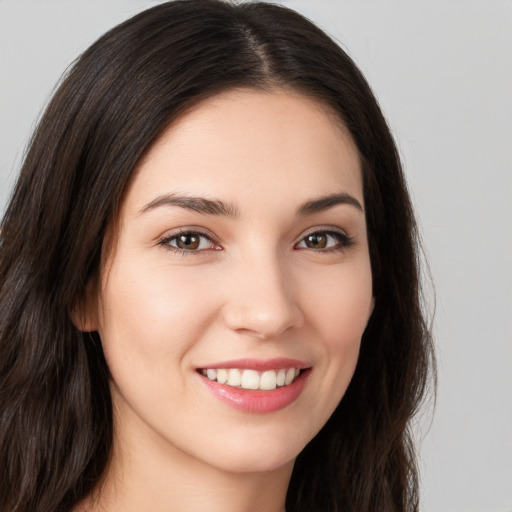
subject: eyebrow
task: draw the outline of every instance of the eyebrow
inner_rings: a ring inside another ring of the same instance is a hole
[[[207,215],[217,215],[226,216],[232,218],[236,218],[240,215],[238,209],[233,205],[219,200],[215,200],[199,197],[180,196],[175,194],[165,194],[156,198],[141,209],[140,214],[142,214],[162,206],[176,206],[202,214]]]
[[[299,216],[305,216],[324,211],[340,204],[345,204],[353,206],[362,212],[365,212],[360,202],[354,197],[346,193],[338,193],[329,195],[316,199],[307,202],[300,207],[297,212]]]
[[[140,210],[139,214],[143,214],[147,212],[163,206],[176,206],[205,215],[214,215],[224,216],[236,219],[240,216],[239,210],[235,205],[215,199],[209,199],[201,197],[187,196],[182,196],[175,194],[164,194],[156,198],[147,204]],[[305,216],[324,211],[338,205],[345,204],[353,206],[362,212],[364,212],[362,205],[356,198],[346,193],[338,193],[325,196],[308,201],[297,209],[297,215],[301,216]]]

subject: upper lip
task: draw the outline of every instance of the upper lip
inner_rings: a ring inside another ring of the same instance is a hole
[[[258,371],[263,371],[275,369],[284,369],[291,368],[306,369],[312,366],[307,362],[295,359],[279,357],[280,358],[264,359],[245,358],[234,360],[217,362],[198,367],[201,369],[236,369],[250,369]]]

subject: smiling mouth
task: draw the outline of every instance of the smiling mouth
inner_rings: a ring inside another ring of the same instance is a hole
[[[288,368],[272,369],[261,372],[253,369],[223,368],[213,369],[215,368],[205,368],[198,370],[202,375],[213,381],[239,389],[267,391],[288,386],[294,382],[295,380],[304,370],[293,367]]]

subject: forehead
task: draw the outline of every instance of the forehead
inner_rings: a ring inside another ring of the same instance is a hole
[[[149,150],[138,166],[125,197],[130,206],[136,207],[155,194],[172,192],[239,199],[258,197],[265,202],[303,199],[311,195],[326,195],[338,191],[352,193],[363,203],[360,159],[353,140],[337,115],[320,102],[289,90],[260,91],[243,89],[225,92],[202,101],[173,121]]]

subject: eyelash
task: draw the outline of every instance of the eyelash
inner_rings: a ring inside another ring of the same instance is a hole
[[[177,238],[183,235],[192,236],[197,236],[201,238],[206,239],[212,244],[214,245],[217,243],[212,235],[201,231],[195,230],[188,230],[184,229],[174,233],[159,240],[158,245],[162,246],[165,249],[177,254],[184,255],[200,255],[205,249],[196,250],[184,249],[170,245],[171,241],[177,240]],[[213,250],[219,250],[218,248]]]
[[[304,242],[307,238],[313,235],[326,235],[334,238],[338,241],[333,247],[321,249],[305,248],[299,250],[309,249],[315,252],[318,252],[323,254],[337,252],[341,252],[345,250],[354,244],[354,239],[341,230],[340,231],[332,229],[318,229],[306,234],[300,241],[297,245]]]
[[[337,252],[342,252],[354,244],[354,239],[342,231],[330,229],[318,229],[305,235],[295,246],[295,248],[309,237],[313,235],[326,235],[337,239],[337,243],[333,247],[316,249],[307,247],[296,250],[305,250],[309,249],[323,254]],[[216,242],[212,235],[200,231],[190,230],[182,230],[159,240],[158,245],[174,253],[182,255],[199,255],[204,251],[209,249],[182,249],[169,244],[175,240],[180,236],[184,235],[191,236],[197,236],[201,238],[206,239],[215,246]],[[220,249],[212,248],[215,250],[222,250]]]

